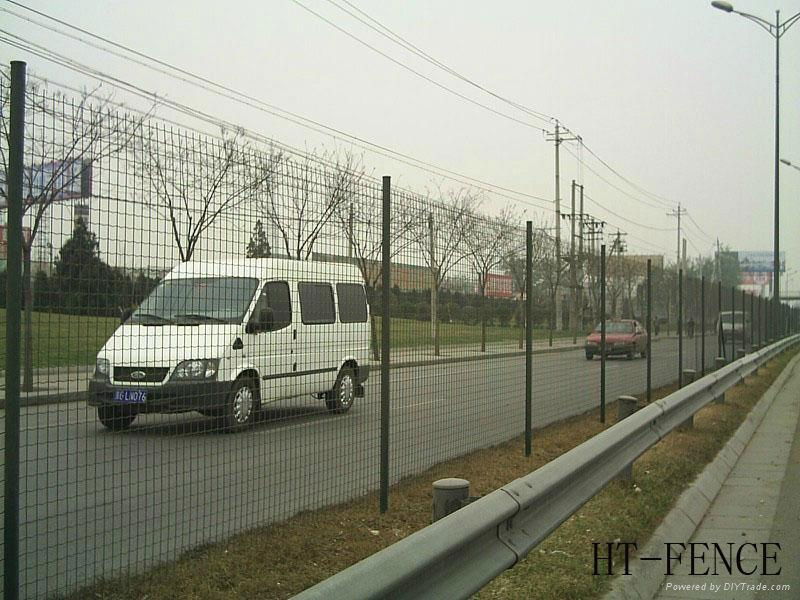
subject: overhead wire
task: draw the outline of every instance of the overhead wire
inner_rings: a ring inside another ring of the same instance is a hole
[[[652,204],[638,197],[631,194],[625,190],[611,182],[600,174],[590,166],[580,157],[567,146],[565,146],[565,150],[575,158],[585,168],[611,187],[629,198],[635,201],[654,209],[663,210],[663,207],[658,205]],[[580,143],[580,146],[584,147],[586,146]]]
[[[642,228],[654,231],[665,232],[674,230],[672,228],[663,228],[655,227],[638,222],[628,218],[608,208],[588,194],[584,192],[584,198],[590,201],[601,209],[629,223]]]
[[[360,148],[379,154],[421,170],[435,174],[463,184],[468,181],[467,185],[472,185],[491,193],[503,196],[498,190],[517,196],[508,198],[540,209],[547,208],[535,202],[520,200],[519,196],[553,205],[551,200],[470,177],[426,162],[357,137],[252,97],[150,56],[24,5],[13,0],[7,0],[9,3],[88,36],[174,71],[181,76],[166,72],[151,65],[91,43],[84,39],[53,28],[6,9],[0,9],[12,15],[117,56],[156,71],[210,91],[209,86],[215,88],[221,95],[240,102],[245,98],[245,104],[319,133],[330,135],[336,139],[348,139]],[[346,0],[342,0],[347,4],[396,38],[395,42],[454,76],[536,118],[544,120],[554,118],[539,112],[535,111],[501,96],[465,77],[420,49],[386,27]],[[618,172],[581,141],[581,148],[584,148],[604,166],[632,187],[649,196],[665,206],[672,206],[667,200],[642,188]],[[291,1],[326,22],[333,27],[404,68],[413,70],[377,49],[369,45],[296,0]],[[659,208],[623,190],[603,177],[588,165],[581,156],[576,156],[579,164],[585,167],[609,185],[632,199],[652,208]],[[479,105],[505,117],[527,126],[544,131],[544,129],[497,111],[455,92],[469,102]],[[376,31],[378,30],[332,0],[327,1]],[[445,87],[422,74],[415,73],[441,87]],[[618,214],[608,211],[624,220],[631,221]],[[191,110],[196,118],[199,111]],[[637,224],[655,230],[659,229]],[[196,82],[201,81],[204,85],[200,85]],[[381,34],[390,39],[389,35]]]
[[[686,215],[699,233],[709,241],[713,243],[715,241],[714,238],[707,234],[697,223],[689,212],[687,210]]]
[[[507,98],[491,90],[460,73],[429,54],[414,44],[410,42],[352,3],[347,0],[342,0],[347,6],[351,7],[353,11],[348,10],[334,0],[326,0],[331,4],[387,39],[460,80],[503,102],[529,115],[547,122],[551,124],[555,117],[530,108]],[[352,11],[359,13],[363,18]]]
[[[550,210],[536,201],[552,204],[552,200],[475,178],[428,162],[374,143],[278,108],[273,112],[271,105],[256,106],[231,96],[227,97],[315,132],[331,136],[335,139],[348,140],[356,146],[363,149],[440,177],[537,208]],[[125,89],[130,93],[152,100],[199,119],[217,124],[223,123],[228,127],[240,128],[240,126],[229,122],[225,122],[208,114],[140,88],[131,83],[87,66],[32,42],[28,42],[10,32],[0,29],[0,32],[17,40],[13,42],[7,39],[0,38],[1,41],[59,65],[107,82],[112,85]],[[168,74],[158,69],[154,69],[163,74]],[[288,114],[283,114],[275,111],[282,111]],[[189,80],[181,79],[191,84]]]

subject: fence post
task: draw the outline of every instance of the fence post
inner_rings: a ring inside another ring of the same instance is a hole
[[[601,423],[605,423],[605,405],[606,383],[606,280],[606,245],[602,243],[601,248],[601,342],[600,346],[601,360],[601,387],[600,410],[600,419]]]
[[[24,159],[25,92],[26,84],[26,62],[11,61],[8,196],[8,221],[6,315],[6,354],[5,383],[6,387],[4,469],[4,597],[9,600],[16,600],[19,596],[19,487],[20,413],[20,349],[22,294],[22,194]],[[25,307],[29,312],[33,307]]]
[[[383,176],[382,181],[382,298],[381,357],[381,403],[380,407],[381,421],[380,474],[380,512],[385,513],[388,509],[389,465],[389,444],[390,362],[391,322],[390,306],[391,302],[391,251],[390,247],[391,185],[391,176]]]
[[[533,311],[532,286],[533,275],[532,270],[533,251],[532,236],[532,221],[526,221],[526,268],[525,291],[526,298],[525,315],[526,354],[525,381],[525,456],[530,456],[532,451],[532,363],[533,341],[533,328],[532,315]]]
[[[647,372],[646,377],[646,398],[648,403],[651,403],[652,387],[652,324],[652,298],[651,259],[647,259],[647,289],[646,293],[647,305],[647,329],[648,335],[646,357],[647,363],[646,368]]]
[[[725,358],[725,349],[723,332],[721,320],[722,304],[722,281],[718,279],[717,292],[717,309],[718,307],[717,316],[717,342],[718,348],[717,353],[717,357],[721,357]]]
[[[688,385],[694,382],[696,375],[696,371],[692,369],[684,369],[682,375],[682,379],[683,383],[681,387]],[[680,425],[680,429],[691,429],[693,426],[693,421],[694,415],[692,415]]]
[[[638,399],[633,396],[626,395],[618,397],[618,413],[617,422],[621,421],[634,413],[638,410]],[[616,478],[620,480],[628,481],[632,480],[632,471],[633,463],[631,462],[620,471]]]
[[[741,318],[742,324],[742,356],[747,352],[746,339],[747,330],[746,325],[747,325],[745,315],[746,317],[746,293],[744,289],[741,290],[741,298],[742,314]]]
[[[736,333],[735,335],[736,327],[736,310],[735,312],[736,304],[736,288],[735,285],[731,287],[731,335],[730,333],[731,341],[731,347],[730,362],[736,361]]]
[[[715,360],[715,370],[718,370],[724,367],[726,363],[724,357],[717,357]],[[718,396],[714,398],[714,403],[720,404],[725,402],[725,395],[724,392]]]
[[[705,376],[705,367],[706,351],[705,347],[706,331],[706,313],[705,282],[705,278],[704,274],[701,278],[701,322],[700,326],[701,332],[701,376]]]
[[[754,295],[750,294],[749,298],[750,298],[750,332],[750,344],[751,352],[756,350],[755,346],[755,342],[753,329],[754,325]]]
[[[678,317],[677,322],[678,344],[678,386],[683,388],[683,330],[682,326],[683,316],[683,270],[679,268],[678,275]]]

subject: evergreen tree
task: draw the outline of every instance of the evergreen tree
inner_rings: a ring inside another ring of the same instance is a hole
[[[246,256],[249,258],[265,258],[271,256],[271,248],[264,232],[262,221],[259,218],[256,223],[246,250]]]
[[[100,259],[99,244],[94,233],[90,232],[82,219],[77,219],[71,236],[60,250],[60,255],[55,266],[54,284],[52,288],[53,298],[61,309],[69,313],[95,315],[106,314],[113,308],[115,300],[115,287],[118,277],[116,271]]]

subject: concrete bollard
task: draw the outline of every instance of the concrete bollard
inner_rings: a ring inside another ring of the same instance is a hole
[[[617,422],[621,421],[634,413],[638,410],[638,398],[631,396],[620,396],[618,399],[618,415]],[[630,463],[617,474],[616,479],[627,481],[632,481],[632,469],[633,463]]]
[[[457,478],[446,478],[438,480],[433,483],[433,522],[434,522],[460,509],[465,501],[469,498],[469,488],[470,484],[468,480]]]
[[[726,365],[724,357],[715,357],[715,370],[719,370]],[[724,403],[725,397],[724,392],[715,398],[713,402],[717,404]]]
[[[693,369],[683,369],[683,386],[686,386],[694,382],[696,377],[696,371]],[[693,419],[694,415],[691,416],[679,426],[682,429],[691,429],[693,426]]]

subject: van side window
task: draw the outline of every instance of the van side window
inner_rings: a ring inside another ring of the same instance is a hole
[[[281,281],[266,283],[252,315],[251,320],[259,319],[260,311],[267,308],[272,309],[273,324],[267,331],[277,331],[290,325],[292,320],[290,294],[287,282]]]
[[[336,283],[338,301],[339,317],[340,322],[345,323],[367,322],[367,308],[365,291],[362,285],[358,284]]]
[[[302,322],[305,324],[327,324],[335,322],[335,312],[332,287],[328,284],[308,283],[299,283],[298,286],[300,301]]]

